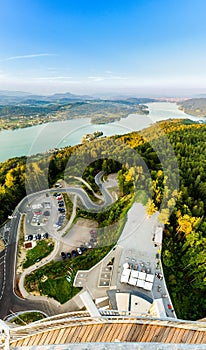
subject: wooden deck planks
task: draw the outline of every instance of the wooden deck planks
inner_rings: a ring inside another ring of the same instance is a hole
[[[187,343],[189,344],[193,336],[193,331],[187,330],[186,329],[181,339],[181,343]]]
[[[21,342],[20,341],[16,341],[12,343],[12,348],[15,347],[13,348],[20,346],[21,346]]]
[[[50,339],[49,344],[55,344],[57,336],[58,336],[59,330],[59,329],[55,330],[51,332],[53,333],[51,338]]]
[[[104,330],[105,329],[105,325],[101,324],[102,325],[98,325],[97,324],[95,333],[93,333],[92,340],[94,342],[98,342],[98,338],[100,333],[101,333],[102,329]]]
[[[90,325],[86,325],[88,326],[83,327],[82,331],[83,329],[82,339],[81,337],[81,342],[86,342],[87,340],[87,338],[91,330],[91,326]]]
[[[23,343],[25,347],[26,346],[27,346],[29,342],[30,338],[29,336],[28,338],[20,340],[21,341],[17,341],[18,346],[22,346]]]
[[[105,333],[103,334],[101,342],[107,342],[108,337],[112,337],[111,336],[113,332],[114,328],[110,327],[113,325],[111,323],[107,329],[105,326]],[[116,327],[116,324],[115,325]]]
[[[59,333],[55,342],[55,344],[60,344],[60,342],[64,334],[65,330],[64,328],[63,328],[59,330]]]
[[[179,330],[176,328],[169,327],[170,329],[170,330],[167,337],[166,342],[167,343],[172,343],[172,339],[174,338],[175,339],[178,333],[177,331]]]
[[[196,344],[196,340],[198,336],[199,332],[197,331],[195,331],[190,341],[191,344]]]
[[[177,329],[176,333],[174,334],[171,340],[171,342],[176,343],[181,343],[181,340],[184,335],[183,329]]]
[[[104,324],[104,325],[101,330],[100,333],[99,333],[96,341],[98,342],[102,342],[102,338],[104,334],[106,331],[110,326],[109,324]]]
[[[51,344],[51,340],[53,336],[53,332],[54,331],[50,330],[48,331],[48,335],[46,339],[46,342],[48,345]]]
[[[201,331],[197,332],[199,333],[196,340],[197,344],[203,344],[204,334],[205,333]]]
[[[76,328],[74,334],[73,332],[72,342],[76,343],[77,341],[78,343],[78,337],[82,330],[83,327],[84,329],[84,326],[76,326],[78,327],[74,327]]]
[[[73,327],[68,327],[67,336],[65,340],[65,343],[73,343],[73,336],[76,330],[76,326],[71,326]]]
[[[151,326],[149,327],[151,327],[147,338],[147,342],[153,342],[153,339],[155,339],[155,335],[157,331],[157,327],[153,325]]]
[[[127,324],[127,328],[124,333],[122,337],[122,342],[127,341],[128,341],[129,335],[134,327],[134,325],[132,324]]]
[[[91,325],[90,327],[90,331],[87,335],[86,342],[92,342],[94,337],[95,337],[96,333],[97,331],[98,333],[98,328],[96,324],[95,325]]]
[[[44,332],[39,340],[37,345],[43,345],[47,343],[45,342],[48,335],[48,333],[46,332]]]
[[[37,335],[32,335],[34,336],[31,336],[30,340],[27,346],[29,347],[35,344],[35,340],[37,339]],[[38,341],[40,339],[39,335],[38,337]]]
[[[68,327],[64,329],[64,333],[61,339],[59,344],[64,344],[67,342],[65,342],[69,332],[70,328]]]
[[[128,335],[128,337],[127,341],[129,342],[136,341],[137,335],[138,334],[140,333],[140,328],[137,327],[140,325],[136,324],[132,324],[132,327]]]
[[[117,339],[121,341],[132,342],[152,342],[184,344],[204,344],[206,341],[206,332],[160,325],[144,324],[121,322],[122,323],[114,322],[115,323],[87,324],[80,324],[73,326],[69,326],[65,328],[50,330],[35,335],[31,335],[23,339],[17,340],[11,343],[14,346],[23,346],[59,344],[86,342],[113,342]]]
[[[147,326],[146,324],[141,325],[135,324],[134,326],[134,330],[133,334],[130,339],[131,342],[140,342],[142,338],[143,337],[146,330]]]
[[[152,331],[153,327],[152,325],[147,325],[147,327],[141,339],[141,342],[147,342],[147,340],[149,336],[151,331]]]
[[[155,332],[152,339],[153,342],[161,342],[162,336],[163,338],[164,332],[165,330],[163,326],[158,326],[155,328]]]
[[[123,341],[122,340],[124,336],[125,331],[127,330],[128,324],[119,324],[119,328],[118,326],[114,331],[113,336],[112,334],[113,341],[112,339],[113,343],[116,339]]]
[[[165,343],[169,334],[171,330],[172,329],[168,326],[169,327],[164,327],[164,332],[162,337],[161,342]]]
[[[204,332],[202,340],[202,344],[206,344],[206,332]]]

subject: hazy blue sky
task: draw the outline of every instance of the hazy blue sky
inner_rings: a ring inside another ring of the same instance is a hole
[[[86,93],[101,92],[133,92],[138,94],[161,93],[182,93],[186,88],[199,92],[206,92],[206,0],[53,0],[8,0],[0,2],[0,90],[6,89],[21,90],[43,93],[66,91]]]

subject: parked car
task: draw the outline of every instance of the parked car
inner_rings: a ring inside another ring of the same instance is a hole
[[[91,238],[97,239],[95,238],[97,238],[97,234],[91,234]]]
[[[49,235],[47,232],[43,234],[43,237],[47,239],[48,239]]]
[[[28,241],[28,235],[25,235],[25,241]]]
[[[40,233],[36,235],[36,239],[39,240],[41,239],[41,234]]]
[[[58,183],[56,183],[55,186],[57,188],[62,188],[62,184]]]
[[[64,261],[66,259],[66,255],[65,252],[61,252],[61,256]]]
[[[64,218],[61,214],[61,216],[59,216],[59,222],[61,222],[61,224],[64,220]]]
[[[64,207],[64,203],[59,203],[59,207]]]
[[[76,247],[78,248],[76,249],[79,256],[80,255],[82,254],[82,251],[80,247]]]
[[[53,194],[54,197],[61,196],[61,194],[56,192]]]
[[[97,239],[96,238],[92,238],[91,237],[90,242],[93,243],[97,242]]]
[[[29,241],[33,240],[33,235],[29,235],[28,238],[28,240],[31,240]]]
[[[66,212],[65,211],[65,209],[63,208],[58,208],[58,211],[62,213]]]
[[[88,250],[87,247],[83,246],[80,246],[80,248],[82,252],[83,253],[87,251]]]
[[[70,252],[69,252],[66,254],[68,256],[66,257],[70,259],[72,256]]]
[[[92,247],[92,246],[91,242],[86,242],[85,244],[88,249],[91,249]]]
[[[78,257],[76,256],[78,255],[76,250],[72,250],[71,254],[73,258],[74,257]]]
[[[91,230],[90,233],[93,234],[97,234],[97,231],[95,230]]]

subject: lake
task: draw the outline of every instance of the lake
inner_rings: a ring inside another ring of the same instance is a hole
[[[12,157],[25,155],[27,156],[49,150],[55,148],[61,148],[70,145],[74,145],[80,143],[82,136],[85,134],[93,132],[97,130],[103,131],[104,136],[110,136],[116,134],[124,134],[133,131],[138,131],[158,121],[173,118],[188,118],[192,120],[200,120],[199,118],[190,116],[179,110],[177,105],[175,103],[159,102],[147,103],[150,112],[149,115],[130,114],[127,118],[122,118],[120,121],[108,124],[100,125],[91,124],[89,118],[79,119],[49,123],[21,129],[0,131],[0,162]]]

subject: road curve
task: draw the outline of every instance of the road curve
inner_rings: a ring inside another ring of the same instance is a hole
[[[14,293],[14,284],[16,272],[15,270],[16,264],[17,242],[18,231],[21,215],[26,212],[26,207],[33,199],[41,194],[49,192],[66,192],[74,194],[79,197],[85,209],[95,212],[103,211],[109,207],[114,201],[108,190],[104,186],[101,179],[103,172],[96,174],[95,181],[99,187],[105,203],[99,205],[93,202],[88,195],[83,189],[71,186],[66,188],[56,189],[49,189],[34,193],[24,197],[14,210],[10,226],[9,234],[7,237],[7,245],[5,251],[5,261],[4,266],[6,279],[3,288],[0,300],[0,318],[3,319],[12,312],[16,312],[37,309],[41,310],[49,315],[54,315],[59,313],[59,310],[55,303],[50,304],[46,301],[37,300],[33,301],[20,298]]]

